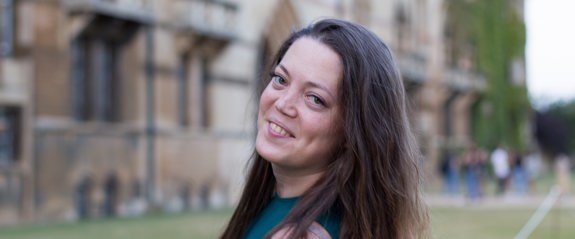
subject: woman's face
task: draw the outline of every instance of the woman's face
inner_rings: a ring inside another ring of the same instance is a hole
[[[323,171],[333,155],[336,148],[342,141],[341,109],[338,98],[338,89],[342,76],[342,66],[339,56],[331,48],[316,40],[306,37],[302,37],[294,42],[272,73],[271,80],[261,95],[258,117],[258,132],[256,140],[256,150],[264,158],[269,161],[277,168],[297,174],[305,174]]]

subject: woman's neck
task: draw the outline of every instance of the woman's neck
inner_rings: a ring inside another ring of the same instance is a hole
[[[294,173],[293,171],[287,170],[282,169],[281,167],[273,166],[273,170],[276,181],[276,190],[279,197],[283,198],[296,197],[300,196],[310,188],[320,179],[324,172],[325,171],[318,171],[302,173]]]

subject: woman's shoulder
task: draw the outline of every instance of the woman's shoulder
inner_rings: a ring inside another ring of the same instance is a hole
[[[333,237],[327,230],[326,228],[321,225],[317,222],[314,221],[307,230],[307,232],[306,239],[331,239],[336,238],[338,237]],[[271,238],[272,239],[282,239],[289,238],[290,232],[290,226],[283,228],[276,232]]]
[[[334,235],[330,234],[326,228],[322,225],[321,225],[317,222],[313,222],[308,229],[308,234],[307,238],[310,239],[328,239],[337,238],[338,235]]]
[[[334,239],[339,238],[342,217],[338,210],[331,210],[326,213],[322,214],[317,220],[312,223],[307,230],[307,234],[306,239]],[[275,233],[272,237],[272,239],[281,239],[288,238],[290,231],[290,227],[288,226],[281,229]]]
[[[332,238],[339,238],[340,231],[342,218],[342,215],[340,211],[334,208],[323,214],[317,219],[317,223],[321,226],[330,234]]]

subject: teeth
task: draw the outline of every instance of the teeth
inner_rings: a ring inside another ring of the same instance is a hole
[[[278,134],[284,136],[289,136],[289,135],[283,128],[276,124],[272,122],[270,122],[270,127],[272,130],[273,131]]]

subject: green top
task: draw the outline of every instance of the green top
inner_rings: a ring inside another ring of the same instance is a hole
[[[253,222],[244,239],[261,239],[285,218],[299,199],[298,197],[286,198],[281,198],[275,195],[272,200]],[[329,213],[320,216],[316,221],[325,228],[332,238],[339,238],[341,220],[341,216],[336,213]]]

